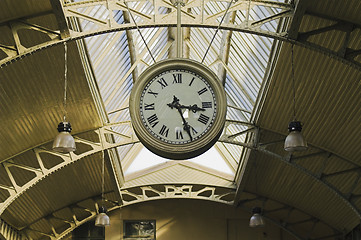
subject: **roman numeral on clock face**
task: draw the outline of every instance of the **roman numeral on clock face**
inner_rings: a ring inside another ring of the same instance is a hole
[[[169,128],[164,125],[163,125],[159,132],[159,134],[161,134],[163,136],[168,137],[169,129]]]
[[[155,110],[155,108],[154,103],[150,103],[152,104],[145,104],[144,109],[147,110]]]
[[[183,139],[182,129],[181,131],[181,129],[177,129],[176,132],[176,139]]]
[[[205,115],[201,114],[200,115],[198,119],[198,121],[206,125],[209,119],[209,117]]]
[[[198,91],[199,96],[200,95],[206,92],[207,90],[205,86],[204,88]]]
[[[202,108],[212,108],[212,102],[202,102]]]
[[[173,84],[176,83],[182,83],[182,74],[180,73],[175,73],[177,74],[173,74],[173,79],[174,77]]]
[[[158,93],[154,92],[150,89],[149,88],[148,94],[151,94],[155,97],[157,97]]]
[[[168,86],[168,85],[164,78],[160,78],[160,79],[156,81],[161,85],[162,89]]]
[[[153,128],[159,123],[158,118],[156,114],[154,114],[149,117],[147,119],[149,123],[152,127]]]
[[[196,77],[193,77],[189,84],[189,86],[191,86],[195,78]]]

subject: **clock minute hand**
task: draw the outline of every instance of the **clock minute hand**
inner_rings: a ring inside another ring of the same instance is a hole
[[[185,119],[183,115],[180,107],[178,106],[176,106],[176,107],[182,118],[183,122],[183,129],[187,132],[189,136],[191,141],[192,141],[192,137],[190,131],[190,126],[186,120]]]
[[[192,141],[192,137],[190,131],[190,126],[186,120],[185,119],[182,112],[181,107],[182,105],[179,104],[179,99],[175,96],[174,95],[172,103],[169,103],[167,104],[171,109],[176,108],[181,116],[183,123],[183,129],[187,132],[189,136],[191,141]]]

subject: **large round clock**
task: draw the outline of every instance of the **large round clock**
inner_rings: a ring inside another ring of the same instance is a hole
[[[149,150],[158,155],[167,158],[177,160],[188,159],[199,155],[208,150],[218,139],[224,127],[226,112],[226,99],[224,89],[220,81],[214,73],[207,67],[195,61],[186,59],[169,59],[157,63],[151,66],[143,72],[135,83],[131,92],[129,105],[132,122],[134,130],[139,139]]]

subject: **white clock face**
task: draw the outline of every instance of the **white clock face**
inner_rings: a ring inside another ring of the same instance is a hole
[[[142,91],[140,99],[140,117],[148,132],[158,139],[166,143],[175,144],[185,144],[195,141],[203,136],[211,127],[214,123],[217,111],[217,105],[215,93],[211,86],[205,79],[193,72],[186,70],[168,70],[156,76],[147,83]]]

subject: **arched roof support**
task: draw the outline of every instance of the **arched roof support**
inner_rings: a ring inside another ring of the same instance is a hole
[[[230,189],[213,186],[182,184],[173,185],[169,184],[157,185],[150,185],[138,186],[127,189],[122,189],[123,205],[118,202],[110,200],[106,200],[108,209],[108,212],[112,211],[135,204],[143,203],[149,201],[168,199],[182,199],[205,200],[217,202],[221,204],[232,205],[233,199],[235,195],[235,189]],[[308,223],[323,224],[329,230],[325,232],[327,238],[332,234],[333,237],[341,237],[342,233],[316,218],[306,213],[301,210],[287,205],[269,198],[252,193],[245,192],[242,200],[237,207],[247,212],[251,215],[252,205],[262,202],[271,206],[276,205],[279,207],[270,207],[264,210],[263,217],[271,223],[288,233],[299,240],[307,240],[313,228],[308,231],[297,231],[293,226],[303,223]],[[62,232],[53,231],[52,233],[39,233],[47,236],[51,239],[60,239],[65,236],[84,223],[89,221],[95,218],[99,206],[97,200],[101,196],[93,196],[65,207],[74,213],[72,220],[68,220],[62,219],[56,216],[55,212],[64,210],[60,209],[45,217],[50,224],[52,220],[62,221],[67,224],[67,228],[62,229]],[[297,221],[287,218],[282,220],[274,216],[281,212],[285,212],[289,215],[294,214],[300,214],[305,217],[301,220]],[[28,233],[35,231],[29,226],[21,230],[21,233]],[[93,206],[84,206],[83,202],[92,202]],[[17,238],[5,238],[9,240],[22,240]],[[22,239],[27,239],[24,234]],[[83,216],[77,216],[75,212]],[[20,232],[15,231],[18,235]]]
[[[269,156],[273,157],[305,174],[331,191],[351,208],[358,218],[361,218],[361,209],[353,203],[361,196],[353,194],[353,192],[360,178],[356,178],[348,193],[344,193],[334,184],[330,181],[327,180],[333,176],[340,176],[346,173],[359,175],[360,170],[360,166],[347,159],[322,149],[309,145],[315,152],[296,157],[291,154],[285,154],[283,155],[278,152],[269,150],[269,147],[278,145],[284,142],[285,136],[280,140],[267,143],[261,142],[258,137],[261,130],[260,128],[253,126],[249,123],[234,121],[228,121],[225,126],[226,130],[220,138],[219,142],[234,144],[269,155]],[[326,156],[323,164],[324,166],[318,171],[309,169],[303,165],[299,164],[298,161],[312,157],[316,155],[322,155]],[[346,170],[336,170],[331,173],[326,173],[325,170],[327,163],[327,161],[330,156],[336,157],[338,161],[344,162],[348,166],[352,166]],[[231,134],[227,133],[227,128],[232,125],[247,126],[247,129],[235,134]],[[240,141],[238,137],[245,134],[249,134],[249,141],[247,142]],[[272,132],[267,130],[261,129],[264,131]],[[238,171],[242,171],[242,169],[238,169]],[[237,204],[237,199],[234,203]]]
[[[114,149],[114,148],[131,144],[138,142],[138,140],[132,130],[124,132],[117,132],[111,128],[114,127],[121,126],[121,127],[130,129],[130,122],[126,120],[126,122],[110,124],[94,131],[99,138],[96,140],[91,140],[75,137],[76,144],[81,144],[87,146],[85,151],[78,154],[73,153],[67,154],[58,153],[47,149],[43,146],[37,147],[28,151],[36,158],[39,164],[40,168],[36,168],[22,164],[15,163],[11,158],[2,162],[2,166],[5,170],[11,182],[11,186],[1,184],[0,189],[8,191],[8,196],[0,205],[0,215],[4,212],[6,208],[22,194],[42,180],[53,173],[66,166],[72,164],[85,157],[105,150]],[[26,171],[33,173],[34,177],[21,186],[18,185],[10,170],[12,168],[20,168]],[[44,161],[49,155],[55,157],[60,158],[62,161],[49,169],[44,166]],[[109,135],[113,135],[116,140],[114,143],[109,141]]]
[[[39,163],[40,168],[38,169],[28,166],[18,164],[13,162],[11,158],[6,160],[2,164],[5,169],[12,184],[11,186],[4,185],[0,185],[0,188],[9,192],[9,196],[0,205],[0,214],[18,197],[30,188],[54,172],[87,156],[106,150],[139,142],[131,128],[130,121],[125,122],[110,124],[94,131],[100,139],[97,141],[92,141],[75,137],[76,142],[87,145],[89,149],[77,155],[73,153],[69,154],[62,154],[47,150],[43,147],[37,147],[31,150],[35,155]],[[316,154],[325,154],[328,156],[336,156],[326,151],[310,146],[318,150],[316,153],[308,154],[295,158],[290,155],[283,156],[278,153],[268,150],[267,146],[277,144],[281,141],[277,141],[270,143],[261,143],[257,138],[259,128],[255,127],[252,123],[227,120],[224,132],[219,141],[224,143],[235,144],[253,150],[261,152],[276,158],[315,180],[331,191],[339,198],[343,200],[355,213],[359,217],[361,217],[361,211],[353,202],[361,196],[352,193],[353,189],[350,190],[349,193],[344,193],[329,181],[326,180],[331,177],[348,173],[359,173],[360,167],[348,160],[341,157],[337,156],[339,161],[344,161],[349,165],[351,164],[353,167],[347,170],[341,170],[330,173],[326,173],[321,170],[317,173],[297,163],[304,158],[312,157]],[[13,167],[18,168],[35,173],[35,177],[22,186],[18,186],[9,169]],[[49,154],[55,156],[60,157],[63,161],[49,169],[45,168],[43,162],[43,153]],[[241,125],[246,128],[235,134],[231,132],[227,129],[236,125]],[[252,134],[248,143],[239,140],[243,134]],[[115,136],[116,142],[112,143],[107,140],[110,133]],[[123,132],[116,132],[112,127],[123,126]],[[240,201],[236,199],[235,205]],[[129,130],[124,130],[126,128]]]
[[[331,19],[325,16],[317,16],[334,23],[326,27],[320,27],[311,31],[299,33],[297,37],[292,29],[279,29],[275,31],[271,31],[265,30],[264,25],[272,21],[280,19],[292,19],[295,9],[291,4],[281,3],[273,1],[250,1],[252,6],[248,6],[248,1],[239,1],[229,9],[230,13],[235,12],[238,14],[242,11],[251,11],[252,7],[259,6],[280,9],[278,13],[270,15],[256,21],[252,21],[247,19],[241,24],[235,24],[231,22],[222,24],[219,29],[248,33],[293,43],[302,47],[325,54],[357,69],[361,70],[361,63],[355,60],[357,56],[361,54],[360,49],[352,49],[349,45],[352,38],[356,37],[357,32],[361,29],[360,25],[335,19]],[[6,23],[10,27],[7,34],[14,39],[14,45],[10,45],[0,42],[0,49],[7,55],[0,62],[1,68],[28,55],[36,52],[56,45],[66,41],[72,41],[106,33],[136,29],[136,26],[134,22],[119,24],[111,16],[106,19],[97,19],[81,13],[79,9],[94,7],[98,7],[107,8],[110,13],[113,11],[128,11],[124,4],[114,0],[110,1],[84,2],[69,3],[62,7],[67,19],[81,18],[91,22],[99,27],[97,30],[70,30],[69,37],[64,39],[62,37],[61,30],[54,30],[31,23],[30,19],[13,20],[13,21]],[[195,8],[200,9],[199,14],[192,14],[186,11],[182,11],[182,27],[211,28],[217,28],[219,24],[217,20],[219,14],[209,16],[204,14],[206,5],[200,0],[196,6],[193,0],[190,5],[186,5],[185,8]],[[176,11],[171,11],[167,14],[161,14],[157,11],[152,15],[147,15],[135,10],[130,7],[130,11],[140,20],[137,24],[139,28],[172,27],[176,27],[177,24]],[[345,32],[346,36],[342,45],[342,49],[336,50],[325,47],[315,42],[310,42],[309,37],[321,34],[325,32],[336,31]],[[48,40],[39,44],[35,43],[31,46],[24,46],[20,37],[18,31],[24,29],[29,29],[33,30],[31,34],[35,32],[48,35]],[[168,4],[163,5],[159,2],[155,1],[156,7],[162,7],[173,8],[173,6]],[[311,12],[306,14],[313,16]],[[292,36],[289,36],[289,32],[292,32]],[[294,24],[297,28],[299,24]]]

